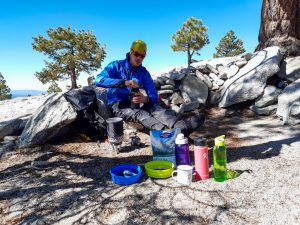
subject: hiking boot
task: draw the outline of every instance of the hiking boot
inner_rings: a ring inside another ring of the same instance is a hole
[[[205,115],[203,114],[198,114],[193,116],[192,116],[185,119],[178,120],[174,125],[173,127],[176,128],[180,128],[182,132],[190,132],[195,130],[203,124],[205,120]]]

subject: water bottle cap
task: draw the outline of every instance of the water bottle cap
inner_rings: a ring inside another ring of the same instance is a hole
[[[179,133],[176,138],[175,140],[175,144],[187,144],[188,143],[188,139],[184,137],[184,134],[180,133]]]
[[[194,145],[197,146],[207,146],[207,139],[205,137],[201,137],[194,140]]]
[[[221,135],[223,136],[220,136],[216,138],[215,139],[215,145],[218,146],[225,146],[225,135]]]

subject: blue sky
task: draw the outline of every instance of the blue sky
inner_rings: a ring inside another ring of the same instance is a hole
[[[262,0],[200,0],[178,1],[159,0],[145,1],[121,1],[115,0],[99,1],[65,1],[61,0],[41,1],[17,1],[11,0],[1,2],[0,13],[0,26],[1,30],[0,41],[0,71],[6,80],[9,87],[14,90],[19,89],[31,89],[46,90],[49,85],[42,85],[33,74],[44,67],[44,61],[48,58],[41,53],[32,50],[32,37],[40,34],[45,36],[47,29],[70,26],[74,29],[92,30],[101,45],[106,45],[107,55],[102,64],[102,69],[111,61],[125,58],[125,53],[129,51],[130,44],[133,40],[140,39],[144,40],[148,46],[148,52],[143,64],[151,73],[159,71],[167,67],[187,64],[187,53],[173,52],[170,46],[172,42],[171,37],[189,17],[193,16],[202,20],[203,24],[207,26],[210,44],[205,46],[200,52],[201,56],[195,56],[194,59],[211,59],[220,40],[229,30],[233,30],[238,38],[242,39],[247,52],[253,52],[258,42],[258,35],[260,23],[260,16]],[[86,85],[87,74],[81,74],[79,84]],[[96,75],[101,72],[100,68],[91,75]]]

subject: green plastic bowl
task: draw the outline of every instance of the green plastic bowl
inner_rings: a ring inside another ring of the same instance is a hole
[[[160,160],[154,160],[156,161],[151,161],[146,163],[145,165],[145,169],[148,176],[152,178],[167,178],[171,177],[172,173],[174,170],[174,164],[168,161]]]

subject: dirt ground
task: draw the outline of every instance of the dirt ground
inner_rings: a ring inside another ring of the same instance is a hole
[[[228,151],[228,167],[239,172],[240,176],[234,179],[221,183],[214,182],[211,178],[205,181],[194,181],[191,186],[182,186],[172,179],[150,179],[144,172],[142,179],[139,183],[128,186],[120,186],[113,183],[108,172],[112,166],[122,163],[132,163],[142,165],[152,159],[151,146],[148,133],[138,132],[143,146],[138,147],[132,147],[126,144],[126,139],[119,154],[115,156],[111,150],[109,143],[86,142],[83,138],[75,137],[67,143],[47,144],[43,146],[29,149],[17,149],[0,159],[0,224],[126,224],[300,224],[300,158],[299,154],[300,140],[300,126],[289,127],[281,125],[280,121],[272,117],[257,117],[247,110],[240,111],[236,110],[213,109],[206,111],[207,119],[203,127],[191,134],[190,139],[203,135],[209,139],[209,148],[210,169],[212,172],[212,153],[213,139],[220,135],[225,134]],[[190,155],[193,160],[193,146],[190,145]]]

